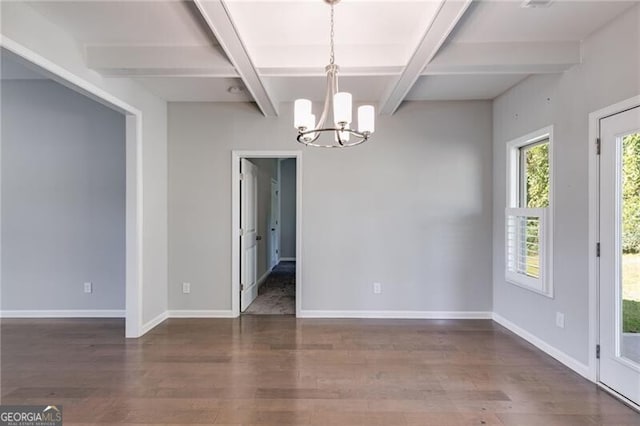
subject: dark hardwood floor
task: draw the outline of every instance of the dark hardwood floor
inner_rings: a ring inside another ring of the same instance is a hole
[[[63,404],[64,424],[165,424],[378,425],[617,425],[640,425],[640,415],[546,355],[491,321],[383,320],[298,320],[290,316],[248,316],[237,319],[170,319],[138,340],[125,340],[123,320],[1,320],[1,404]]]

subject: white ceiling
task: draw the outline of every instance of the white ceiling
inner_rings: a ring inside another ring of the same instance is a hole
[[[271,93],[278,93],[278,99],[283,102],[292,101],[302,96],[313,101],[323,101],[326,93],[326,78],[322,76],[289,76],[285,77],[264,77],[265,84]],[[340,86],[340,90],[349,91],[352,95],[354,100],[370,102],[376,102],[383,94],[386,82],[391,78],[388,76],[352,76],[348,75],[340,78],[339,82]]]
[[[213,0],[93,1],[30,1],[31,7],[64,29],[84,47],[88,66],[110,78],[132,77],[152,92],[169,101],[254,101],[266,115],[276,115],[278,103],[304,97],[320,102],[325,90],[324,68],[329,58],[329,6],[322,0]],[[383,112],[392,113],[403,100],[441,100],[492,99],[531,74],[562,72],[580,62],[580,41],[639,1],[556,0],[546,8],[522,8],[522,0],[474,1],[469,5],[468,0],[342,0],[335,8],[336,63],[341,67],[340,89],[352,92],[356,102],[367,101],[377,103]],[[240,94],[229,93],[229,87],[247,87]]]
[[[183,76],[179,77],[138,77],[134,79],[152,92],[168,101],[177,102],[207,102],[213,99],[218,102],[248,102],[252,100],[251,97],[244,88],[242,81],[238,78],[196,77]],[[233,87],[242,89],[240,93],[230,93],[229,89]]]
[[[313,68],[321,73],[329,58],[329,32],[330,8],[322,0],[308,1],[247,1],[228,1],[229,11],[256,67],[260,69],[271,68]],[[439,1],[352,1],[346,0],[335,7],[335,39],[336,61],[344,69],[352,67],[402,66],[406,64],[438,9]]]
[[[450,75],[444,75],[422,76],[418,79],[406,97],[406,100],[488,100],[495,98],[497,94],[503,93],[528,76],[520,74],[452,74]]]
[[[93,0],[61,1],[30,1],[33,7],[52,21],[65,28],[77,39],[87,45],[147,45],[155,46],[206,45],[216,40],[210,36],[210,31],[198,22],[190,2],[183,1],[145,0],[140,1],[126,0],[97,1]]]
[[[527,8],[521,7],[522,1],[484,1],[476,2],[457,28],[454,33],[453,41],[472,43],[513,41],[515,42],[550,41],[580,41],[634,4],[634,2],[609,0],[599,1],[555,0],[549,7],[533,8]]]

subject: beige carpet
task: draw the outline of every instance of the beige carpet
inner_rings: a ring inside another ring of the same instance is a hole
[[[285,261],[287,262],[280,262],[273,270],[263,285],[259,289],[258,296],[250,306],[245,310],[244,314],[265,315],[291,315],[295,314],[295,262]]]

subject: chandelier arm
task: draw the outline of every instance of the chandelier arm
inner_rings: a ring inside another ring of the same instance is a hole
[[[335,121],[335,110],[333,110],[334,107],[335,109],[334,101],[334,97],[337,92],[336,88],[338,84],[338,68],[336,64],[336,67],[331,70],[331,94],[328,96],[332,99],[329,101],[329,105],[330,103],[333,111],[334,116],[330,118],[329,117],[329,122],[331,122]]]
[[[319,132],[325,132],[336,131],[340,129],[334,128],[329,128],[327,129],[321,129],[317,132],[307,131],[303,132],[299,132],[297,139],[298,142],[304,145],[313,147],[328,148],[342,148],[351,147],[359,145],[368,140],[370,133],[361,133],[354,130],[349,129],[345,129],[345,131],[348,131],[357,138],[354,141],[349,143],[344,143],[343,145],[335,144],[327,145],[329,144],[318,144],[314,142],[319,138]],[[316,136],[312,139],[308,140],[304,140],[305,133],[307,134],[312,133],[316,133]]]
[[[344,146],[344,141],[342,140],[341,133],[342,135],[345,131],[345,125],[341,126],[341,129],[336,131],[335,134],[337,142],[340,146]]]
[[[324,104],[322,113],[320,118],[316,125],[316,129],[323,127],[326,121],[329,111],[333,96],[331,90],[332,86],[330,74],[331,71],[327,71],[327,88],[325,96]]]
[[[312,139],[308,140],[302,139],[304,135],[303,133],[299,133],[297,139],[298,142],[305,145],[317,146],[321,146],[313,143],[320,138],[320,132],[316,132],[314,137]]]
[[[353,146],[368,140],[371,134],[368,132],[360,132],[351,128],[335,127],[331,127],[327,128],[322,128],[310,130],[299,131],[297,141],[306,145],[326,147],[339,147],[343,146],[346,147]],[[320,134],[326,132],[330,132],[334,133],[341,132],[347,132],[358,139],[352,143],[346,143],[342,140],[342,145],[321,145],[313,144],[313,142],[319,138]],[[304,136],[310,135],[310,134],[316,135],[311,140],[304,140]]]

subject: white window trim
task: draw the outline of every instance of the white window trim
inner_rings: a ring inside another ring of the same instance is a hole
[[[553,230],[554,204],[554,168],[553,153],[554,149],[553,138],[553,126],[548,126],[506,143],[507,150],[506,155],[506,206],[504,218],[505,237],[504,242],[505,280],[509,283],[550,298],[554,298],[553,279]],[[515,274],[508,269],[508,248],[506,231],[507,225],[507,217],[517,211],[523,214],[527,213],[532,216],[539,216],[541,210],[545,211],[541,216],[542,223],[541,236],[541,243],[545,245],[541,249],[540,267],[542,284],[533,283],[530,277],[520,274]],[[546,139],[549,139],[549,207],[543,209],[532,209],[519,207],[519,184],[520,180],[519,159],[519,148],[536,143]]]

